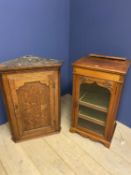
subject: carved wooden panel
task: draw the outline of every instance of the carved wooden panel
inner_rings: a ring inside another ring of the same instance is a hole
[[[42,83],[38,81],[36,82],[28,82],[26,83],[21,87],[17,90],[18,99],[20,116],[22,121],[23,129],[25,131],[37,128],[41,128],[41,127],[50,125],[51,120],[50,117],[50,93],[49,86],[45,85],[47,84],[42,84]]]
[[[99,86],[106,88],[112,93],[113,87],[113,82],[112,81],[100,79],[89,77],[80,76],[80,85],[82,83],[86,83],[91,84],[95,83]]]

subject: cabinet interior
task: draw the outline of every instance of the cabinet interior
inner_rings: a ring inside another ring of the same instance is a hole
[[[110,94],[109,90],[96,84],[96,83],[91,84],[85,83],[84,83],[80,85],[80,95],[79,102],[84,105],[89,107],[94,108],[101,111],[106,112],[108,111],[108,109],[110,98]]]
[[[105,128],[104,127],[91,122],[83,119],[82,118],[78,118],[78,127],[87,129],[92,131],[100,135],[104,135]]]
[[[110,92],[107,88],[103,87],[100,86],[95,83],[90,84],[86,83],[82,83],[80,86],[79,106],[78,121],[78,127],[85,128],[92,131],[97,133],[101,135],[103,135],[105,130],[106,121],[107,117],[109,104],[110,100]]]
[[[92,122],[100,125],[105,126],[106,116],[107,114],[103,112],[98,111],[84,106],[82,106],[80,104],[79,109],[79,117],[84,119],[87,120],[91,121]]]

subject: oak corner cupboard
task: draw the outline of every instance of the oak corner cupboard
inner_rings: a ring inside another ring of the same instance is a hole
[[[8,117],[11,128],[13,139],[16,142],[32,138],[43,135],[54,133],[60,131],[60,69],[62,62],[52,59],[43,58],[32,56],[25,56],[23,57],[14,59],[0,64],[0,75],[1,89],[3,93],[4,99],[8,114]]]
[[[101,142],[107,147],[110,147],[111,142],[116,125],[116,116],[120,99],[121,92],[124,81],[125,76],[128,70],[129,65],[129,61],[127,59],[119,57],[114,57],[92,54],[89,55],[89,56],[81,58],[73,63],[73,91],[72,114],[72,121],[70,131],[78,133],[83,136],[88,137],[93,140]]]

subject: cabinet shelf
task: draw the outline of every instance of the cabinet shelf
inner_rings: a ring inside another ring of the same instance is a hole
[[[79,104],[84,106],[92,108],[100,111],[108,113],[106,112],[108,112],[108,108],[110,99],[110,93],[108,89],[101,87],[96,84],[82,84],[80,88],[80,93]]]
[[[104,134],[105,128],[104,127],[93,123],[89,121],[85,121],[84,119],[80,118],[78,120],[78,128],[84,129],[83,128],[98,134],[103,136]]]
[[[81,118],[85,120],[87,120],[93,123],[103,126],[105,126],[106,117],[106,113],[101,112],[94,110],[92,110],[92,109],[81,106],[80,105],[79,112],[79,118]]]
[[[106,107],[100,106],[90,103],[80,100],[79,99],[79,104],[83,106],[92,108],[93,109],[107,113],[108,111],[108,109]]]

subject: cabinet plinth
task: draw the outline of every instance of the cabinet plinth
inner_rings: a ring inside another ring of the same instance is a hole
[[[4,99],[8,114],[8,117],[11,128],[13,139],[16,142],[36,137],[51,134],[60,131],[60,70],[61,62],[55,60],[30,56],[28,56],[5,62],[0,65],[1,85],[1,91],[2,89]]]
[[[128,70],[129,65],[129,61],[124,58],[116,57],[112,57],[92,54],[87,57],[84,57],[78,60],[73,63],[73,88],[72,117],[72,121],[70,131],[78,133],[93,140],[99,141],[103,143],[106,147],[110,147],[111,142],[116,125],[116,116],[119,103],[120,99],[121,92],[124,82],[125,76]]]

